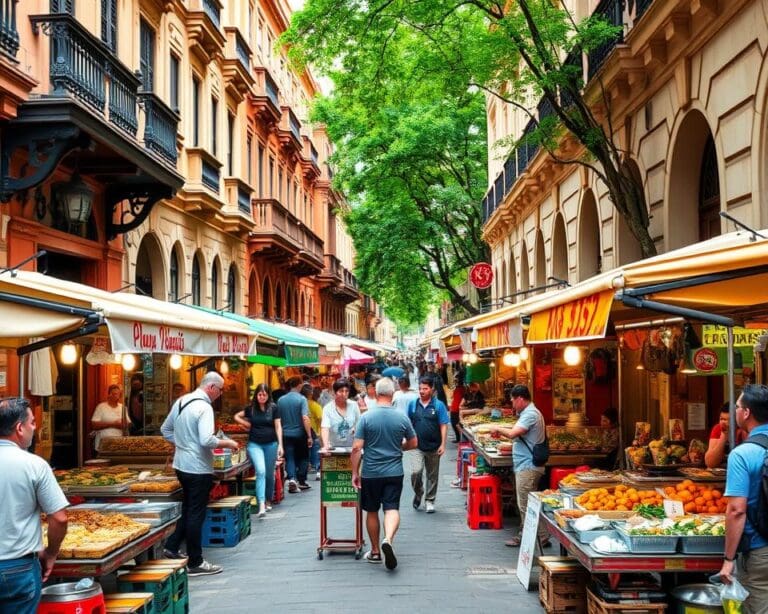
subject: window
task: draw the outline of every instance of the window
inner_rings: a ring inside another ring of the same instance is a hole
[[[143,89],[148,92],[154,91],[155,40],[156,37],[155,32],[147,22],[142,19],[140,21],[140,69]]]
[[[192,107],[193,129],[193,147],[199,147],[200,143],[200,96],[201,84],[200,79],[193,75]]]
[[[217,154],[217,136],[218,138],[217,129],[218,105],[218,101],[215,97],[211,97],[211,120],[212,124],[211,129],[211,152],[215,157]]]
[[[172,250],[170,258],[170,288],[168,300],[172,302],[177,302],[179,299],[179,273],[178,258],[175,250]]]
[[[265,150],[263,145],[259,142],[258,149],[257,171],[258,179],[258,193],[260,198],[264,197],[263,173],[264,167]]]
[[[249,185],[252,185],[252,167],[253,163],[252,156],[252,145],[253,137],[249,134],[247,138],[247,150],[246,154],[247,158],[247,181]],[[261,196],[261,192],[259,190],[259,196]]]
[[[227,284],[227,296],[228,308],[231,313],[235,312],[236,284],[236,275],[235,266],[231,265],[229,269]]]
[[[274,172],[275,162],[274,157],[270,156],[269,161],[269,173],[268,177],[269,193],[269,198],[274,198]]]
[[[101,0],[101,38],[114,53],[117,51],[117,0]]]
[[[211,293],[212,309],[218,309],[218,291],[219,283],[218,268],[216,260],[212,266],[211,275]]]
[[[192,301],[194,305],[201,306],[201,289],[200,266],[197,255],[193,258],[192,275]]]
[[[50,9],[51,13],[68,13],[74,15],[75,11],[74,0],[51,0],[50,5]]]
[[[234,144],[235,119],[233,114],[228,113],[228,135],[227,133],[228,145],[227,155],[228,173],[229,176],[234,176],[234,154],[233,150]]]
[[[170,92],[169,101],[170,99],[170,105],[173,110],[178,112],[179,106],[179,75],[180,61],[178,57],[173,54],[170,55],[169,70]]]
[[[278,200],[283,204],[283,169],[281,166],[278,170]]]

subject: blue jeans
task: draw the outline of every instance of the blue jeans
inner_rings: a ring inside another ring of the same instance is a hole
[[[309,464],[313,466],[316,471],[320,471],[320,455],[319,453],[321,445],[320,438],[318,435],[313,435],[313,445],[309,453]]]
[[[250,460],[254,467],[256,478],[256,497],[260,505],[273,500],[275,490],[275,469],[277,454],[278,442],[264,444],[248,442],[247,447],[247,453]]]
[[[213,474],[193,474],[176,470],[177,476],[182,486],[183,494],[181,515],[177,522],[174,533],[167,540],[165,548],[173,552],[178,552],[182,541],[186,541],[187,547],[188,567],[198,567],[203,563],[202,548],[202,533],[210,491],[213,484]]]
[[[41,597],[42,584],[40,563],[35,556],[29,556],[24,558],[0,561],[0,613],[27,614],[35,614]]]

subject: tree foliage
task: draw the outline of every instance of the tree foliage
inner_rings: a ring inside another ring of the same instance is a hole
[[[384,150],[391,149],[390,133],[380,133],[372,149],[354,146],[360,138],[371,141],[377,138],[368,131],[382,119],[408,120],[402,113],[411,104],[418,108],[426,95],[435,114],[443,103],[445,115],[474,104],[472,91],[486,92],[528,113],[534,129],[518,140],[505,143],[508,148],[493,155],[506,156],[510,149],[531,142],[544,147],[557,162],[589,166],[607,187],[613,204],[640,245],[643,256],[655,254],[655,245],[648,231],[649,219],[642,186],[629,169],[611,123],[610,101],[600,82],[588,101],[584,96],[582,54],[593,52],[616,39],[620,29],[595,16],[576,22],[559,2],[550,0],[516,0],[512,2],[480,0],[308,0],[305,9],[297,14],[283,40],[290,46],[293,59],[307,60],[332,75],[337,88],[327,111],[333,108],[334,114],[319,114],[334,127],[334,137],[341,137],[340,161],[353,195],[367,205],[369,191],[377,189],[381,174],[368,172],[377,167],[376,144]],[[585,153],[570,157],[561,144],[568,133],[584,146]],[[411,123],[412,136],[432,128],[417,119]],[[539,118],[535,107],[540,100],[546,101],[552,113]],[[367,117],[359,123],[352,121],[350,106]],[[474,197],[477,177],[465,193]],[[359,156],[354,163],[345,159],[352,151]],[[480,237],[468,231],[468,241]],[[423,194],[424,181],[415,184]],[[457,150],[448,149],[452,154],[459,158]],[[404,180],[410,190],[414,183]]]

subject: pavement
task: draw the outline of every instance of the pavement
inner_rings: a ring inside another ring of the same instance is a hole
[[[455,471],[456,445],[450,442],[442,461],[435,514],[413,510],[409,458],[404,458],[405,478],[401,504],[401,526],[394,542],[399,567],[392,571],[356,558],[352,554],[326,552],[323,561],[317,558],[320,533],[320,482],[311,481],[312,490],[289,495],[262,520],[252,515],[252,534],[234,548],[205,549],[206,560],[225,566],[220,575],[190,578],[190,612],[242,613],[269,610],[276,612],[359,612],[368,613],[400,611],[417,612],[465,612],[494,613],[519,609],[542,612],[537,591],[526,592],[515,575],[518,550],[504,546],[504,541],[516,534],[517,518],[506,517],[504,530],[471,530],[467,527],[465,505],[466,491],[449,487]],[[354,510],[330,508],[328,536],[339,539],[354,538]]]

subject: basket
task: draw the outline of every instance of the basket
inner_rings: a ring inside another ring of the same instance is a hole
[[[725,536],[712,536],[701,535],[697,536],[680,536],[680,552],[687,554],[722,554],[725,550]]]
[[[619,612],[623,614],[664,614],[667,607],[667,603],[641,603],[637,604],[619,603],[612,603],[604,601],[598,597],[589,589],[587,589],[587,598],[588,614],[611,614]]]
[[[616,526],[619,535],[627,545],[631,553],[650,554],[671,554],[676,553],[679,536],[675,535],[646,536],[644,535],[630,535],[622,525]]]

